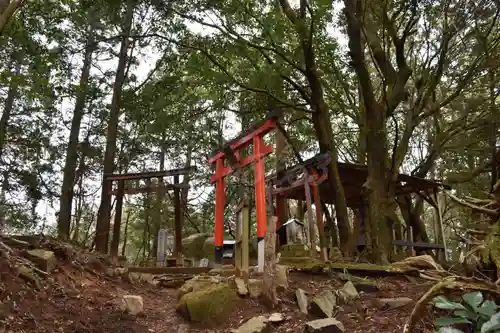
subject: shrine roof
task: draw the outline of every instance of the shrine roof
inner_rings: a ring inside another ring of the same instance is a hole
[[[362,164],[337,162],[340,176],[344,189],[348,207],[359,207],[363,201],[363,185],[366,181],[368,173],[367,166]],[[396,183],[396,196],[402,196],[423,191],[437,191],[446,186],[438,181],[421,178],[405,174],[399,174]],[[329,154],[319,154],[301,163],[285,169],[281,178],[292,177],[296,174],[300,174],[301,164],[313,169],[317,165],[328,165]],[[319,187],[321,200],[327,203],[334,204],[334,190],[326,179]],[[305,200],[306,198],[304,186],[296,186],[279,195],[290,199]],[[275,174],[267,179],[276,179]]]

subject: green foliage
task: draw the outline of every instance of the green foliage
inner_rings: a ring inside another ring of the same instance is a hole
[[[463,294],[461,303],[452,301],[443,296],[437,296],[432,300],[432,304],[437,308],[443,310],[453,311],[451,316],[441,317],[436,320],[435,325],[442,327],[435,333],[464,333],[460,330],[451,326],[463,324],[471,328],[473,332],[488,333],[500,333],[500,312],[497,312],[498,307],[494,301],[489,300],[485,300],[481,292],[477,291]]]

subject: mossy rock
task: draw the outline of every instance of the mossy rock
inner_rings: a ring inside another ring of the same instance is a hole
[[[321,268],[326,267],[326,264],[319,259],[315,258],[307,257],[283,257],[283,255],[280,259],[280,264],[288,266],[289,268],[300,269],[308,269]]]
[[[282,257],[309,257],[310,255],[310,249],[308,249],[306,245],[302,244],[287,244],[280,247],[279,252],[281,253]]]
[[[207,276],[197,276],[187,281],[179,288],[178,293],[178,299],[180,299],[185,295],[191,292],[196,292],[203,289],[210,287],[218,283],[219,282],[215,279],[211,277]]]
[[[204,244],[207,239],[209,235],[205,233],[197,233],[189,236],[183,239],[182,240],[183,253],[184,257],[200,259],[205,257],[204,254]]]
[[[230,312],[238,298],[236,292],[227,284],[217,284],[197,291],[193,291],[184,295],[180,300],[177,306],[177,311],[188,320],[199,323],[210,323],[219,321],[223,317],[227,317],[228,312]]]

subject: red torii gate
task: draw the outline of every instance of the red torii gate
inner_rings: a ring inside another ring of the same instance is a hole
[[[225,177],[233,173],[234,169],[245,167],[254,162],[255,194],[256,208],[257,236],[259,244],[259,269],[263,269],[263,247],[260,246],[265,234],[267,225],[265,171],[264,164],[264,158],[274,151],[272,144],[265,144],[263,139],[265,135],[274,130],[277,126],[277,121],[282,113],[281,109],[268,112],[264,120],[256,124],[251,128],[225,144],[225,146],[216,151],[214,155],[208,159],[209,164],[216,166],[215,174],[210,178],[210,183],[215,183],[216,187],[215,228],[215,261],[218,265],[222,263],[222,253],[224,234],[225,185]],[[253,145],[253,150],[252,154],[246,157],[240,158],[240,151],[251,145]]]

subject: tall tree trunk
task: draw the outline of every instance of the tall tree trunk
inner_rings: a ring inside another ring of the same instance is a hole
[[[22,6],[25,1],[26,0],[14,0],[12,1],[8,0],[4,0],[2,3],[2,7],[0,7],[0,36],[4,34],[3,33],[8,23],[18,9]]]
[[[283,175],[283,170],[286,168],[284,151],[286,147],[286,139],[282,132],[277,130],[276,135],[276,173],[279,180]],[[284,224],[289,218],[288,213],[288,203],[286,199],[278,195],[276,198],[276,207],[278,222],[280,226]],[[286,228],[281,228],[278,234],[278,243],[281,245],[286,243]]]
[[[300,1],[300,15],[292,8],[287,0],[280,0],[281,6],[286,16],[294,25],[301,44],[305,67],[305,76],[308,82],[310,90],[310,95],[308,101],[313,111],[312,119],[321,154],[322,153],[331,153],[332,161],[329,166],[328,179],[331,188],[334,193],[334,199],[340,238],[340,246],[343,253],[349,256],[354,252],[354,245],[352,242],[352,232],[348,217],[347,204],[337,164],[338,160],[338,154],[337,147],[334,140],[330,117],[329,108],[324,98],[324,94],[320,75],[317,69],[313,39],[314,35],[312,28],[308,28],[306,23],[307,1]]]
[[[113,95],[110,109],[107,133],[107,137],[103,171],[103,176],[114,172],[115,166],[115,158],[119,116],[122,91],[125,78],[125,69],[126,71],[128,49],[130,41],[130,33],[132,25],[135,2],[135,0],[127,0],[127,9],[123,29],[123,35],[119,54],[119,58],[114,85],[113,90]],[[109,236],[110,222],[110,216],[111,202],[109,194],[110,186],[109,182],[103,181],[101,196],[101,201],[98,213],[96,231],[96,250],[103,253],[107,253]]]
[[[21,62],[18,58],[18,56],[15,52],[13,55],[13,61],[15,64],[15,69],[14,74],[11,78],[7,95],[4,106],[4,110],[0,119],[0,160],[1,160],[5,143],[8,127],[8,123],[10,119],[12,112],[15,100],[18,94],[19,82],[19,77],[21,70]]]
[[[92,65],[92,56],[95,48],[94,41],[94,29],[92,20],[89,25],[89,29],[86,44],[83,65],[76,99],[68,144],[66,151],[66,157],[63,172],[63,178],[61,190],[59,214],[58,219],[58,237],[64,240],[68,239],[70,230],[72,205],[74,193],[75,178],[78,155],[78,148],[81,122],[84,115],[85,103],[87,94],[90,72]]]
[[[9,172],[10,171],[6,170],[2,173],[2,183],[0,191],[0,234],[4,233],[5,232],[6,222],[6,193],[8,192],[9,188]]]
[[[368,194],[369,206],[368,223],[365,222],[366,238],[366,243],[371,251],[375,262],[387,263],[389,259],[389,252],[391,248],[388,226],[389,207],[390,177],[387,166],[387,142],[385,125],[386,117],[385,109],[375,99],[372,82],[365,62],[362,44],[361,23],[363,17],[362,0],[344,0],[350,53],[358,78],[362,94],[364,106],[364,124],[366,128],[366,141],[368,178],[364,186]]]

